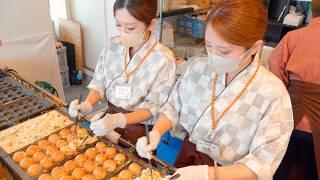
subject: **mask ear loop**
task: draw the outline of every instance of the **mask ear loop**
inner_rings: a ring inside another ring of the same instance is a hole
[[[250,51],[250,50],[252,47],[251,48],[246,51],[246,52],[241,55],[239,60],[242,61],[242,60],[245,56],[246,58],[246,60],[248,60],[250,56],[251,61],[252,62],[247,65],[247,62],[248,61],[246,61],[242,63],[241,62],[241,66],[239,63],[239,67],[246,65],[247,67],[252,63],[253,59],[252,57],[251,59],[252,55],[251,55],[247,57],[246,56],[247,56]]]
[[[258,55],[259,59],[261,57],[262,51],[262,45],[257,51],[256,53],[251,55],[247,58],[245,59],[249,59],[249,57],[251,57],[251,61],[247,66],[247,67],[250,66],[250,65],[254,60],[255,57],[254,56]],[[241,57],[241,59],[246,56],[249,51],[250,53],[250,50],[251,48],[245,52]],[[247,62],[242,63],[245,65],[246,63]]]
[[[245,53],[240,56],[240,60],[244,58],[248,53],[249,51],[250,53],[250,49],[252,48],[248,49]]]

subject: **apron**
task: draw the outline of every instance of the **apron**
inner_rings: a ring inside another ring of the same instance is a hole
[[[190,142],[189,140],[189,136],[184,137],[184,141],[181,149],[174,164],[174,165],[176,168],[180,168],[193,165],[203,165],[214,166],[214,160],[213,160],[207,155],[196,150],[196,145]]]
[[[314,146],[314,150],[316,159],[318,175],[320,171],[320,85],[306,82],[298,81],[290,81],[290,84],[288,88],[292,103],[295,125],[299,123],[304,115],[307,115],[312,130],[312,134]]]
[[[123,128],[116,128],[115,131],[121,135],[121,137],[130,142],[133,144],[136,144],[137,140],[141,137],[145,136],[145,126],[142,124],[129,124],[131,125],[126,125],[126,127],[122,129]],[[108,112],[110,114],[123,113],[125,113],[123,114],[132,112],[116,106],[108,102],[108,107],[109,105]],[[150,126],[149,124],[149,130],[151,130],[153,126]]]

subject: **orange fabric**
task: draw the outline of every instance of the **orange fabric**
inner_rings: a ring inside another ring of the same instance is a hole
[[[289,80],[295,80],[302,81],[316,84],[320,84],[320,17],[316,17],[318,18],[314,18],[308,26],[304,28],[290,32],[285,36],[272,53],[269,59],[269,66],[271,71],[283,81],[286,86],[290,85]],[[308,132],[312,132],[309,121],[307,116],[302,116],[295,128],[299,130]]]

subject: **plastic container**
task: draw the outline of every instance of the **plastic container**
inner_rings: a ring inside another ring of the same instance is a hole
[[[184,16],[179,16],[177,19],[177,31],[181,33],[184,33],[185,23],[185,21],[186,17]]]
[[[69,76],[69,72],[67,71],[65,72],[61,72],[61,76],[62,82],[64,88],[67,88],[71,86],[70,83]]]
[[[57,48],[57,53],[59,62],[60,72],[68,72],[69,68],[68,67],[67,60],[67,56],[66,47],[64,46],[62,47],[58,49]]]
[[[168,23],[164,22],[162,28],[162,38],[161,43],[166,46],[173,47],[174,45],[174,37],[173,33],[174,31],[172,25]],[[153,30],[153,34],[159,41],[160,35],[160,23],[161,22],[157,21],[157,24]]]
[[[197,18],[193,19],[192,20],[192,37],[199,39],[204,39],[205,35],[205,21]]]
[[[192,18],[187,16],[180,16],[179,18],[178,16],[177,22],[178,32],[187,34],[188,35],[192,35],[192,27],[193,23],[192,22]]]

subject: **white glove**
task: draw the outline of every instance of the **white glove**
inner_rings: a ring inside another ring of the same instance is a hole
[[[200,165],[198,166],[188,166],[183,168],[179,168],[173,176],[177,174],[180,174],[179,178],[175,179],[178,180],[208,180],[209,178],[209,174],[208,176],[209,171],[209,167],[206,165]]]
[[[126,125],[126,119],[124,115],[125,114],[120,113],[114,114],[108,114],[102,118],[100,119],[104,112],[101,112],[97,114],[91,119],[91,122],[90,129],[93,130],[94,134],[95,134],[98,136],[104,136],[108,134],[116,128],[124,128]]]
[[[74,100],[70,103],[68,113],[69,111],[69,115],[74,118],[78,116],[79,111],[80,111],[85,114],[88,114],[92,112],[93,108],[91,104],[89,102],[85,101],[79,104],[79,100],[77,99],[75,100]]]
[[[157,131],[152,131],[149,133],[150,139],[150,144],[147,143],[147,137],[145,136],[138,139],[136,144],[136,148],[138,155],[144,158],[151,159],[152,155],[152,151],[154,151],[157,147],[160,141],[161,136],[159,132]]]
[[[118,144],[118,141],[121,136],[120,134],[115,131],[111,131],[107,136],[108,139],[112,142],[116,144]]]

